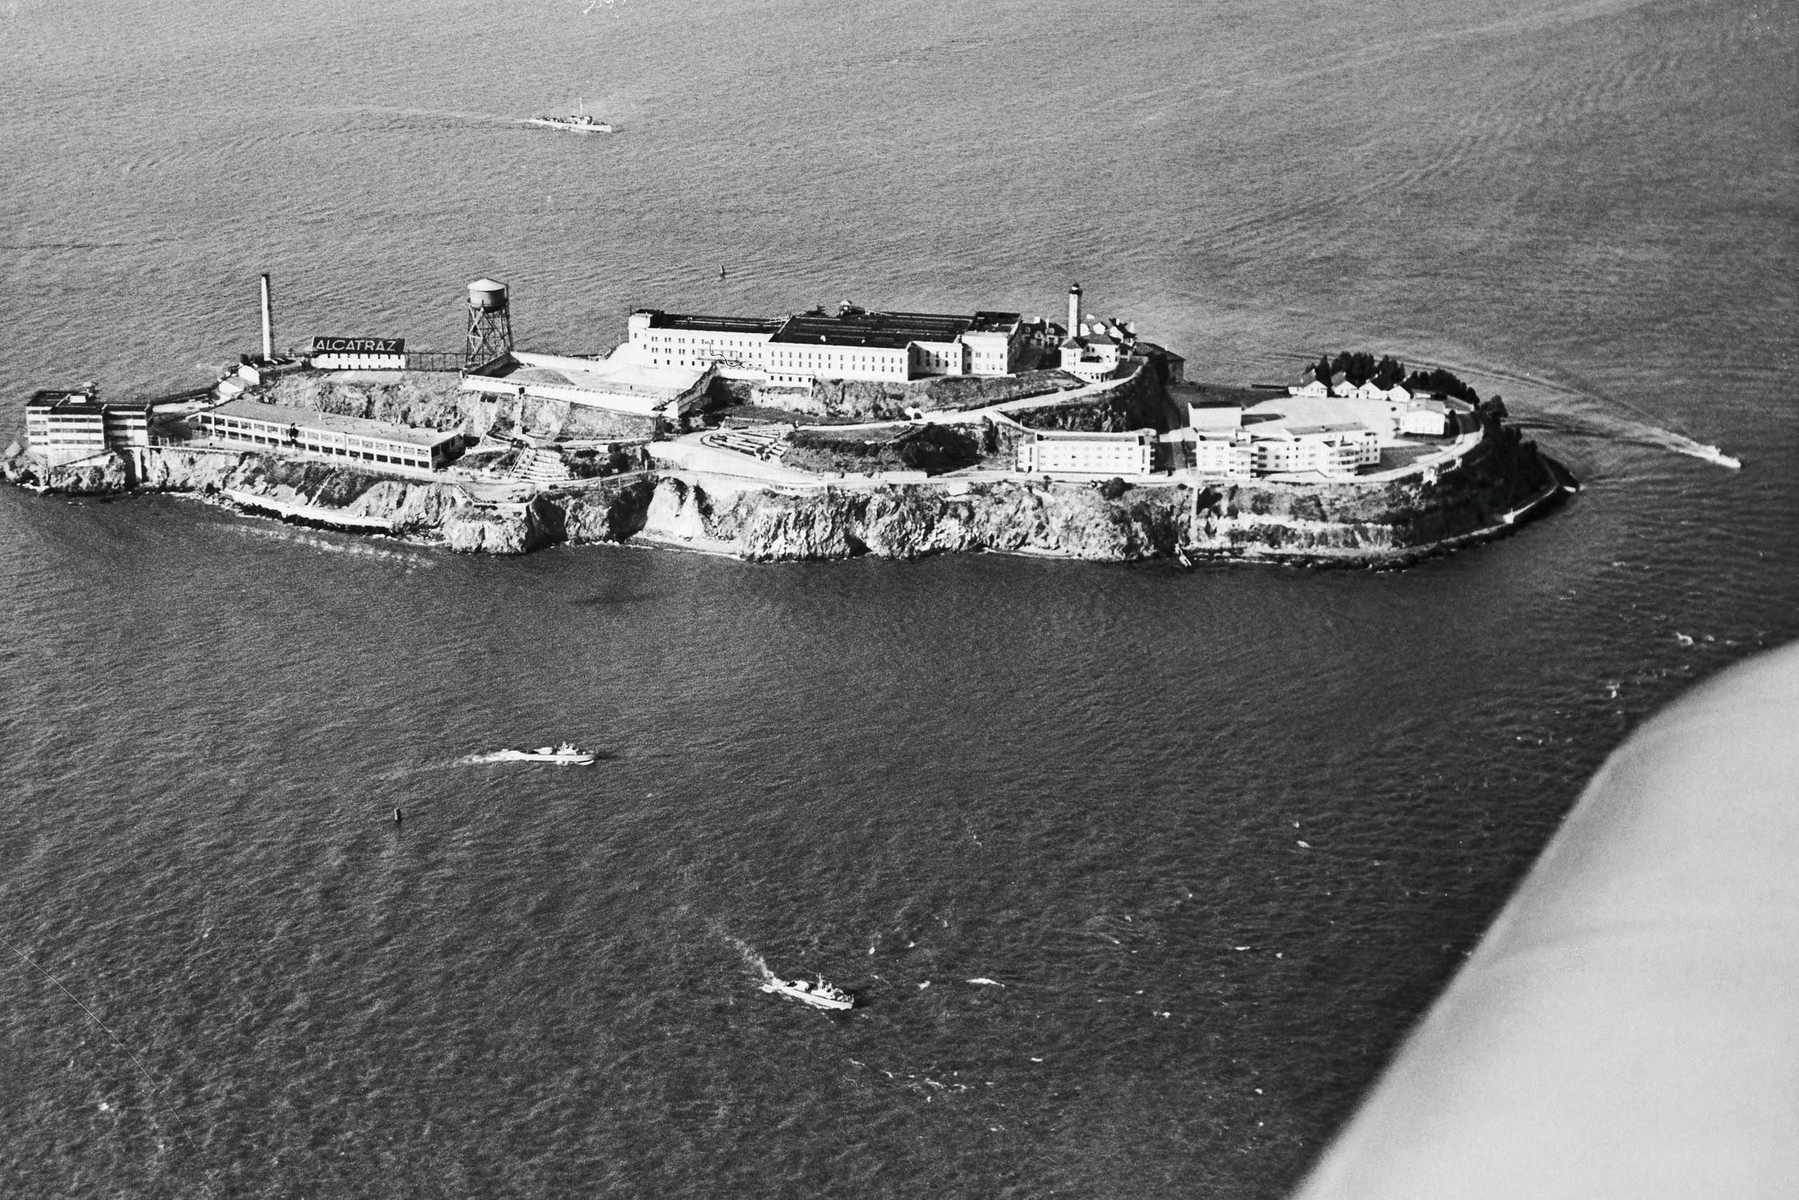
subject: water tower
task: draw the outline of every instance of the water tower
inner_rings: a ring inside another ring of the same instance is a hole
[[[502,359],[511,353],[512,345],[508,291],[505,285],[489,278],[482,278],[468,284],[468,325],[465,367],[471,370],[479,369]]]

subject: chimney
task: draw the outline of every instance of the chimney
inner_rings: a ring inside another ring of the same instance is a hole
[[[270,274],[262,273],[260,281],[262,329],[262,355],[264,363],[273,361],[272,311],[271,303]]]

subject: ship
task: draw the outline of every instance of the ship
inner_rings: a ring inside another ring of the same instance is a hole
[[[508,749],[500,752],[496,757],[504,760],[549,762],[561,765],[592,765],[596,757],[593,753],[580,750],[571,743],[564,741],[555,746],[546,746],[524,751]]]
[[[537,115],[529,118],[526,123],[538,126],[577,132],[614,133],[620,131],[614,124],[585,113],[583,101],[578,100],[578,112],[572,115]]]
[[[772,975],[769,980],[761,985],[761,991],[784,995],[815,1007],[833,1010],[846,1010],[853,1007],[854,999],[849,993],[826,982],[819,978],[816,983],[808,983],[803,980],[785,981]]]

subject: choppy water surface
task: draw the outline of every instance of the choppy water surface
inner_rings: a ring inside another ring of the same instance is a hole
[[[1589,487],[1568,509],[1506,541],[1400,573],[1099,566],[992,557],[775,567],[633,549],[560,550],[506,562],[288,528],[173,499],[71,501],[0,491],[0,1079],[0,1189],[11,1195],[1279,1195],[1298,1176],[1476,937],[1609,746],[1688,683],[1795,633],[1795,16],[1762,3],[1380,4],[1293,17],[1225,5],[540,3],[293,7],[20,1],[0,9],[0,252],[9,291],[0,383],[15,404],[30,387],[94,377],[113,393],[186,385],[256,337],[255,273],[274,271],[283,337],[362,332],[455,346],[461,283],[484,272],[512,283],[522,340],[547,349],[607,346],[632,305],[777,312],[845,297],[890,307],[1055,310],[1069,278],[1216,379],[1275,378],[1320,350],[1361,346],[1450,365],[1507,404]],[[759,994],[763,966],[855,987],[863,1006],[834,1018]],[[629,127],[617,138],[565,138],[511,122],[580,99]],[[605,752],[591,769],[465,761],[486,751],[568,737]],[[1672,452],[1685,434],[1744,456],[1739,474]]]

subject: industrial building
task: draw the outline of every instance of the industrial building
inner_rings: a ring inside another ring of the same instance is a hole
[[[124,450],[148,446],[150,405],[101,402],[91,390],[39,390],[26,403],[27,446],[35,455],[53,464],[67,463],[114,450]]]
[[[252,449],[277,447],[335,458],[424,470],[440,470],[459,458],[465,445],[462,433],[415,428],[315,411],[236,399],[192,415],[189,419],[205,434],[217,442]]]

